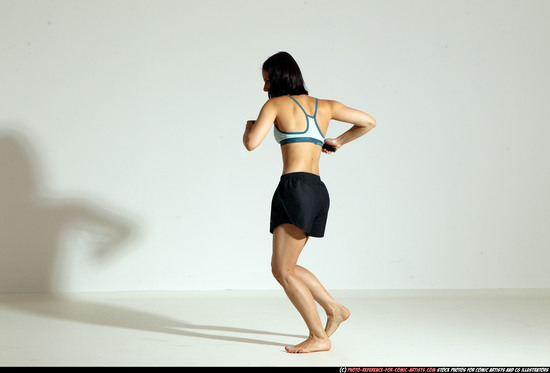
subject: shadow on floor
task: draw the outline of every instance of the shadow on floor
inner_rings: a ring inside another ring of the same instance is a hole
[[[263,339],[228,336],[211,332],[247,333],[245,334],[279,336],[304,339],[308,336],[281,333],[251,329],[217,325],[203,325],[190,323],[154,313],[108,304],[74,298],[65,295],[51,294],[30,295],[22,294],[5,294],[0,297],[0,305],[17,311],[48,318],[100,326],[120,328],[166,334],[226,341],[278,346],[283,346],[280,342],[269,341]],[[201,306],[193,303],[193,308]]]

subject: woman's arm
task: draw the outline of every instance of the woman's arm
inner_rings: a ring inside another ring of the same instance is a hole
[[[331,113],[331,119],[352,124],[353,124],[353,127],[335,139],[326,139],[325,143],[331,145],[337,149],[341,147],[341,146],[362,136],[371,130],[376,126],[376,122],[374,118],[364,112],[350,108],[336,101],[330,101]],[[330,154],[330,151],[323,149],[323,152]]]
[[[277,116],[276,108],[272,100],[268,100],[263,106],[258,116],[257,120],[253,120],[247,121],[246,127],[243,136],[243,144],[247,150],[251,151],[258,147],[261,143],[271,128]]]

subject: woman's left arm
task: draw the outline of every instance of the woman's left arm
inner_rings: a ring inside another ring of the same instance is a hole
[[[252,151],[259,146],[271,128],[277,116],[277,110],[272,100],[268,100],[263,106],[258,116],[257,120],[251,120],[247,122],[243,137],[243,144],[248,151]]]

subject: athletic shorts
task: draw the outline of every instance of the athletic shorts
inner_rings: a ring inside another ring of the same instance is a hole
[[[270,232],[273,233],[275,227],[282,224],[289,223],[294,225],[304,231],[308,236],[319,237],[323,238],[327,219],[329,207],[329,196],[327,188],[318,175],[304,172],[296,172],[282,175],[279,183],[272,200],[270,224]]]

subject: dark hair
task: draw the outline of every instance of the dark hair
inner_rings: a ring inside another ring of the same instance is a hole
[[[266,71],[268,75],[270,86],[268,93],[269,98],[285,95],[293,95],[308,94],[299,66],[291,55],[286,52],[279,52],[267,59],[261,68]]]

